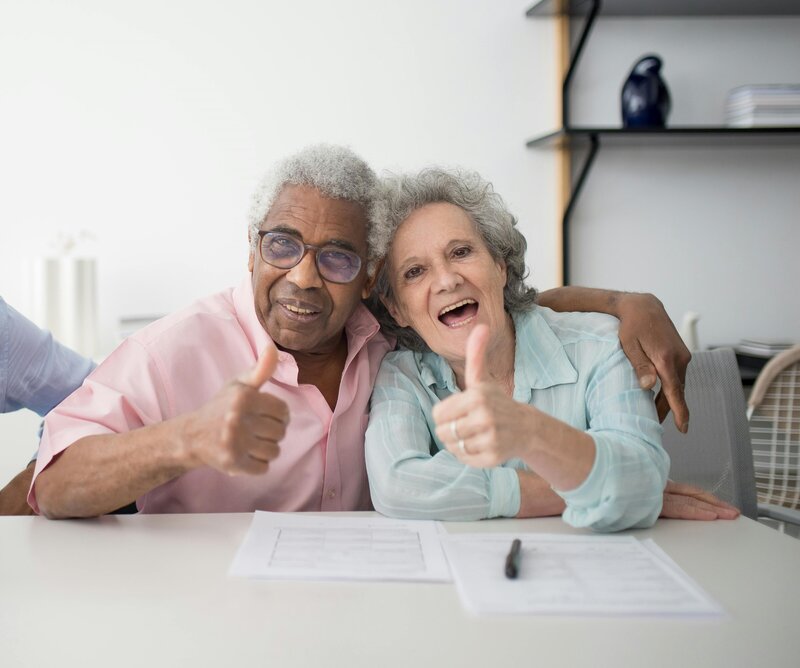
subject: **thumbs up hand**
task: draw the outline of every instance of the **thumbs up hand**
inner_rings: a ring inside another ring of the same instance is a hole
[[[521,455],[530,436],[527,426],[537,411],[531,406],[517,402],[498,384],[489,377],[487,366],[487,351],[490,335],[489,328],[482,324],[476,326],[468,337],[465,355],[464,380],[466,386],[463,391],[446,398],[433,408],[433,416],[436,427],[436,434],[451,453],[464,463],[476,467],[494,467]]]
[[[263,474],[268,470],[270,461],[276,458],[280,451],[278,443],[283,437],[289,420],[289,410],[285,402],[271,394],[260,392],[260,387],[270,379],[277,365],[278,352],[271,340],[261,353],[255,365],[228,383],[208,402],[184,417],[181,435],[185,457],[191,467],[207,466],[232,475],[244,473]]]
[[[476,326],[470,334],[467,341],[465,365],[465,373],[466,389],[475,388],[484,381],[486,373],[486,350],[489,340],[489,328],[485,325],[481,324]]]

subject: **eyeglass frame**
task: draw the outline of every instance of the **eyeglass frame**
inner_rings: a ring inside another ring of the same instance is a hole
[[[364,260],[358,253],[353,250],[332,244],[326,244],[321,246],[308,244],[294,235],[285,231],[279,230],[259,230],[257,234],[259,238],[258,247],[259,255],[265,263],[275,268],[288,271],[301,263],[310,250],[314,250],[314,263],[317,271],[320,276],[324,280],[334,284],[345,285],[353,282],[358,276],[364,264]],[[319,260],[320,252],[326,249],[334,249],[340,251],[345,251],[352,254],[358,259],[359,263],[358,269],[353,277],[349,280],[344,282],[332,280],[324,276],[319,265]],[[296,263],[288,267],[282,267],[271,262],[264,257],[263,252],[263,244],[264,238],[269,235],[278,235],[290,238],[296,241],[304,249]]]

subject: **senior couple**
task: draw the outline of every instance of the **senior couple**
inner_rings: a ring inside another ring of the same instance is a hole
[[[493,188],[475,174],[433,169],[379,181],[366,163],[347,149],[323,145],[306,149],[280,162],[258,189],[250,215],[248,276],[236,287],[203,299],[131,336],[86,378],[82,386],[48,415],[28,500],[33,508],[51,518],[95,516],[133,504],[142,512],[334,511],[376,509],[391,516],[458,519],[562,514],[570,524],[608,531],[649,525],[659,516],[695,519],[734,518],[738,511],[701,490],[667,482],[669,460],[661,446],[658,416],[671,408],[684,431],[689,421],[681,384],[689,356],[655,297],[566,288],[538,295],[525,285],[524,238]],[[665,392],[654,402],[650,390],[658,372]],[[361,301],[371,297],[375,317]],[[569,311],[607,311],[609,315]]]

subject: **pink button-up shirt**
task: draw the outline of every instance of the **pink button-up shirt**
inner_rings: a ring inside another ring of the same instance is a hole
[[[286,401],[292,416],[278,456],[264,475],[232,477],[207,467],[196,469],[154,489],[136,501],[141,512],[240,512],[258,509],[277,511],[339,511],[371,509],[364,459],[364,439],[370,394],[381,360],[390,347],[374,318],[362,304],[346,323],[348,352],[336,406],[333,412],[316,386],[298,383],[298,367],[292,355],[280,351],[276,372],[262,389]],[[249,275],[238,287],[203,299],[129,337],[88,377],[82,386],[47,416],[34,478],[61,452],[81,438],[90,435],[126,432],[195,410],[214,396],[224,384],[252,366],[269,339],[255,313],[252,288]],[[38,513],[33,485],[28,500]]]

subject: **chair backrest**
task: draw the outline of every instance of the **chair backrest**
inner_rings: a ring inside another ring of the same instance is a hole
[[[800,508],[800,416],[800,346],[796,346],[775,356],[762,370],[757,379],[750,397],[748,411],[756,480],[756,488],[759,502],[785,506],[796,509]]]
[[[690,412],[689,432],[685,435],[678,432],[669,416],[665,422],[663,443],[672,460],[670,478],[676,481],[694,484],[737,506],[745,516],[756,519],[757,509],[753,464],[745,400],[735,354],[731,348],[695,352],[687,370],[685,393]]]

